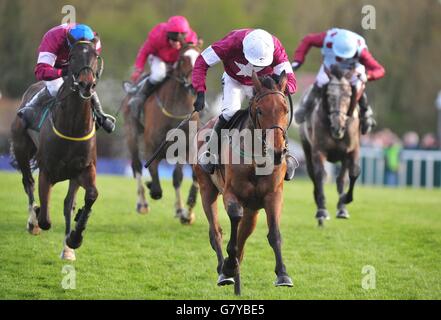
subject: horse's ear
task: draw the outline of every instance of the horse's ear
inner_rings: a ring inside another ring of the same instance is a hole
[[[287,75],[285,70],[284,69],[280,75],[279,81],[278,86],[279,84],[279,89],[281,92],[285,92],[288,81]]]
[[[252,79],[254,87],[256,91],[256,92],[260,92],[262,88],[262,85],[258,77],[256,72],[253,69],[252,75]]]

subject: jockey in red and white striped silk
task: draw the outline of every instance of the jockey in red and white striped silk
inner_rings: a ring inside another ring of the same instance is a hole
[[[222,112],[214,126],[210,141],[214,134],[220,135],[220,130],[233,116],[240,108],[245,97],[251,98],[253,95],[252,72],[256,72],[258,76],[271,75],[279,75],[285,70],[288,79],[287,94],[294,94],[296,90],[296,79],[284,47],[276,37],[261,29],[235,29],[222,39],[214,43],[203,51],[196,61],[192,77],[192,83],[198,95],[195,105],[195,110],[200,111],[204,108],[205,102],[206,81],[207,69],[222,61],[225,71],[222,78],[223,89]],[[207,152],[204,156],[210,159],[207,164],[200,161],[201,167],[208,173],[213,174],[218,155]],[[295,166],[295,159],[288,154],[287,161],[289,165]],[[292,179],[295,168],[286,175],[288,180]]]
[[[324,68],[330,70],[332,65],[337,65],[344,70],[355,70],[356,71],[351,81],[351,85],[355,86],[358,91],[363,88],[366,82],[380,79],[385,76],[385,68],[373,57],[369,51],[364,38],[357,34],[348,30],[342,29],[334,28],[325,32],[310,34],[303,38],[294,55],[294,61],[292,66],[296,71],[304,62],[307,54],[312,46],[320,48],[323,56],[323,63],[320,69],[314,86],[306,100],[296,112],[295,116],[296,122],[301,123],[305,120],[306,115],[310,112],[315,99],[321,92],[321,88],[327,84],[330,80]],[[364,92],[359,101],[361,117],[361,127],[363,135],[368,132],[375,126],[375,121],[372,116],[372,110],[368,104],[366,95]]]
[[[150,32],[146,40],[140,49],[137,56],[134,67],[134,71],[131,77],[132,82],[137,82],[144,71],[146,61],[148,61],[150,66],[150,74],[143,88],[130,100],[129,105],[133,110],[138,110],[148,96],[153,90],[155,86],[163,81],[167,75],[167,71],[173,68],[173,64],[177,62],[179,58],[179,54],[182,44],[189,43],[198,44],[198,36],[191,28],[186,18],[182,16],[171,16],[168,21],[156,25]]]
[[[69,56],[70,48],[78,41],[93,41],[97,35],[89,26],[81,24],[62,24],[51,29],[45,34],[38,49],[38,60],[34,71],[37,81],[44,81],[46,86],[32,98],[25,107],[19,111],[19,115],[25,120],[27,116],[23,116],[27,109],[37,106],[41,102],[49,100],[57,95],[58,91],[64,82],[63,76],[67,76],[67,69],[69,61]],[[115,127],[115,119],[111,116],[104,113],[96,92],[91,97],[98,123],[108,132],[112,132]],[[98,38],[94,48],[99,56],[101,52],[101,43]]]

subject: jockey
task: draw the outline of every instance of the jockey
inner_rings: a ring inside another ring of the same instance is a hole
[[[224,38],[214,43],[203,51],[196,61],[192,77],[192,83],[197,93],[197,98],[194,105],[196,111],[201,111],[205,105],[206,77],[208,68],[220,62],[223,63],[225,71],[222,78],[223,89],[222,112],[213,128],[208,145],[213,139],[214,135],[220,136],[221,130],[225,125],[241,107],[241,104],[245,97],[252,98],[253,92],[252,74],[253,70],[260,76],[276,74],[280,75],[284,70],[288,76],[287,94],[293,94],[296,90],[296,79],[284,48],[281,43],[276,37],[261,29],[243,29],[232,31]],[[199,162],[203,170],[212,175],[214,171],[218,156],[207,151],[203,156],[211,160],[206,163],[199,158]],[[289,153],[286,158],[288,166],[285,180],[291,180],[295,174],[296,161]]]
[[[147,98],[153,91],[157,84],[161,83],[167,77],[167,71],[173,68],[173,64],[177,62],[179,58],[179,53],[184,43],[192,43],[196,45],[198,41],[197,35],[191,28],[186,18],[182,16],[171,16],[168,21],[157,25],[152,29],[143,45],[139,50],[134,67],[135,69],[131,77],[132,82],[137,82],[144,71],[145,64],[147,60],[150,66],[150,75],[143,86],[129,102],[129,106],[136,116],[142,105]]]
[[[296,71],[303,63],[308,52],[311,47],[320,47],[324,60],[317,76],[316,81],[312,89],[305,102],[296,111],[295,116],[296,122],[300,124],[305,121],[306,116],[312,111],[315,99],[320,96],[322,87],[326,85],[330,80],[325,70],[330,70],[332,65],[336,64],[344,70],[355,70],[355,74],[351,80],[351,85],[355,87],[359,95],[363,89],[366,82],[381,79],[385,74],[385,70],[383,66],[377,62],[368,50],[366,43],[363,37],[353,32],[343,29],[334,28],[325,32],[307,35],[302,41],[295,52],[294,59],[292,66]],[[376,124],[374,119],[372,110],[368,103],[366,94],[364,91],[359,101],[362,134],[368,133]]]
[[[92,41],[96,35],[89,26],[82,24],[63,24],[49,30],[44,36],[38,50],[38,60],[34,71],[38,81],[44,81],[45,87],[39,92],[28,102],[24,108],[20,109],[18,115],[24,120],[26,128],[30,126],[27,119],[26,113],[35,107],[46,101],[54,99],[64,82],[63,77],[67,75],[67,70],[70,48],[78,41],[85,40]],[[103,129],[109,133],[113,132],[115,128],[115,118],[110,115],[104,113],[100,102],[96,92],[93,92],[91,99],[98,124],[103,127]],[[101,44],[99,40],[96,45],[97,54],[101,52]]]

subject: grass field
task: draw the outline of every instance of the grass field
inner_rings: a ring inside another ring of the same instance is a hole
[[[135,214],[136,184],[131,178],[99,177],[98,184],[100,195],[91,217],[82,247],[76,251],[77,261],[72,263],[76,272],[76,290],[64,290],[61,286],[63,265],[69,264],[59,259],[64,231],[62,205],[67,187],[66,182],[55,186],[51,202],[53,228],[37,237],[29,235],[25,230],[27,215],[26,197],[18,174],[0,172],[0,299],[235,299],[232,287],[216,287],[216,257],[209,244],[207,223],[199,202],[197,208],[197,220],[193,226],[182,226],[173,216],[174,193],[170,181],[164,181],[164,199],[151,203],[151,211],[146,217]],[[294,282],[294,288],[277,288],[273,287],[275,259],[266,238],[267,230],[265,216],[260,216],[256,231],[248,241],[242,271],[243,294],[239,299],[441,299],[441,192],[405,189],[356,188],[354,204],[350,205],[351,220],[343,221],[334,219],[336,198],[334,185],[327,186],[328,204],[333,217],[322,230],[316,227],[315,212],[310,181],[296,181],[286,185],[285,202],[281,226],[285,264]],[[362,289],[362,268],[368,265],[375,267],[376,288],[369,290]],[[221,210],[221,223],[224,229],[225,248],[229,233],[229,223],[225,213]]]

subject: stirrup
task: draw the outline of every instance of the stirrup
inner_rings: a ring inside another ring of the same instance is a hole
[[[286,157],[287,167],[287,169],[284,180],[286,181],[290,181],[294,179],[296,169],[299,167],[299,163],[297,159],[297,158],[290,154],[288,154],[284,157]]]

